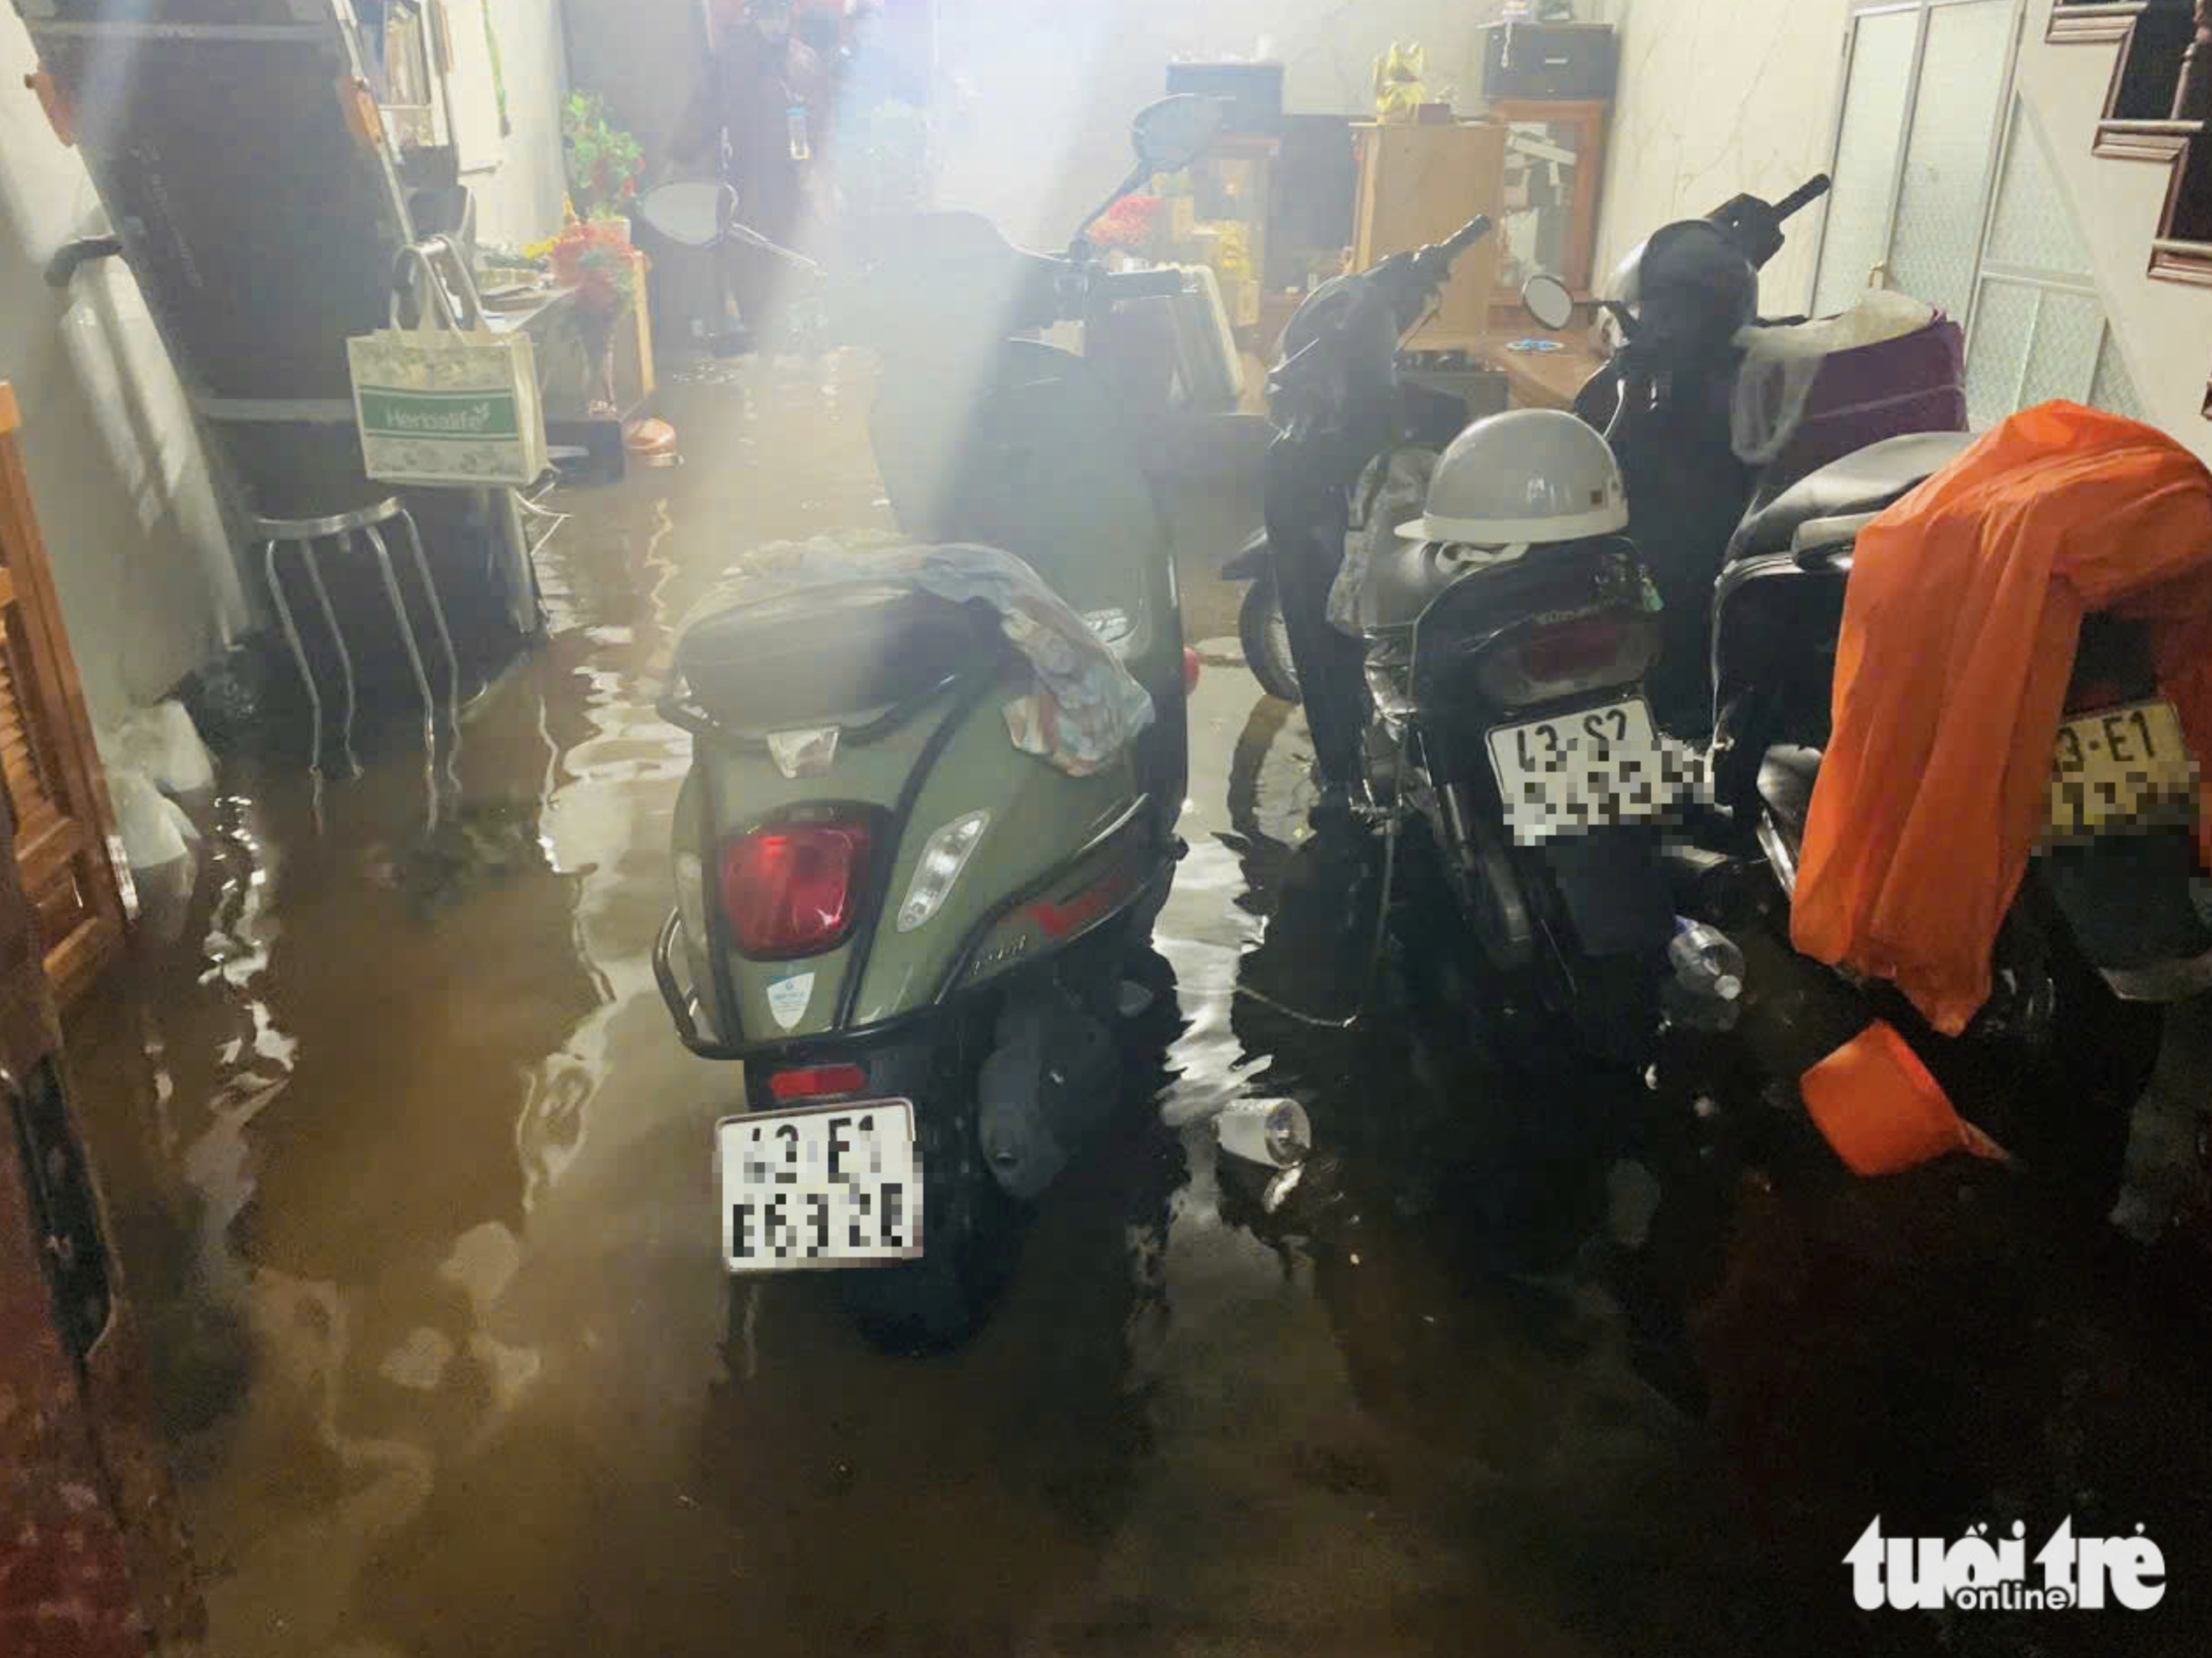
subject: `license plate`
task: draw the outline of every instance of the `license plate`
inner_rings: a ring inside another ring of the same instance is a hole
[[[2050,825],[2061,836],[2106,833],[2129,828],[2169,813],[2187,813],[2197,797],[2196,769],[2173,707],[2164,700],[2153,700],[2081,716],[2061,724],[2056,735],[2051,771]]]
[[[1693,753],[1660,739],[1645,700],[1633,696],[1618,702],[1489,730],[1487,741],[1509,824],[1517,842],[1528,844],[1561,833],[1658,815],[1687,794],[1696,780]]]
[[[911,1102],[888,1100],[747,1114],[718,1122],[716,1142],[722,1198],[722,1243],[724,1266],[731,1273],[770,1272],[886,1262],[915,1258],[922,1254],[921,1171]]]

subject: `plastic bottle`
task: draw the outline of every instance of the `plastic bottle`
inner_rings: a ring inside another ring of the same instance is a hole
[[[1678,917],[1668,955],[1674,975],[1663,989],[1663,1001],[1670,1021],[1687,1028],[1721,1032],[1733,1029],[1740,1016],[1746,965],[1742,950],[1721,932],[1706,924]]]
[[[809,127],[808,112],[804,104],[793,104],[787,110],[787,126],[790,159],[797,164],[809,161],[811,156]]]

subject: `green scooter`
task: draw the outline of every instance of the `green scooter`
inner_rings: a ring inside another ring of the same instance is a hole
[[[911,542],[1000,549],[1034,571],[1149,699],[1151,719],[1095,764],[1059,766],[1010,738],[1041,670],[1008,640],[1029,630],[1022,611],[862,571],[713,609],[683,631],[661,712],[694,738],[674,832],[677,901],[653,952],[656,978],[681,1039],[696,1054],[744,1063],[748,1109],[716,1130],[724,1263],[733,1276],[832,1268],[863,1332],[892,1350],[921,1351],[957,1342],[986,1318],[1013,1271],[1023,1204],[1048,1187],[1118,1096],[1121,1025],[1144,1007],[1151,932],[1183,847],[1175,833],[1187,784],[1186,653],[1168,534],[1115,402],[1080,355],[1036,336],[1123,302],[1182,295],[1181,273],[1102,271],[1080,232],[1065,257],[1017,252],[983,219],[948,213],[873,229],[846,309],[884,354],[870,440],[901,530]],[[1138,164],[1113,200],[1197,158],[1221,124],[1218,104],[1184,96],[1148,106],[1134,123]]]

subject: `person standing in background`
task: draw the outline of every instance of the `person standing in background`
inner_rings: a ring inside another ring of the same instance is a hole
[[[770,240],[790,246],[801,222],[806,181],[829,97],[826,69],[818,55],[795,36],[793,0],[746,0],[740,25],[718,41],[706,79],[670,144],[673,158],[690,166],[711,165],[719,149],[723,174],[737,193],[739,220]],[[772,254],[733,242],[724,249],[725,278],[746,328],[758,343],[773,313],[786,267]]]

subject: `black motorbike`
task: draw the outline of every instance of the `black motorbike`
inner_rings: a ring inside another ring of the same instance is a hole
[[[1239,639],[1247,665],[1267,693],[1292,703],[1302,700],[1296,661],[1270,554],[1269,532],[1262,527],[1219,571],[1224,581],[1249,584],[1239,609]],[[1401,360],[1398,367],[1401,408],[1399,442],[1433,453],[1441,451],[1467,425],[1476,409],[1466,392],[1466,371],[1431,374],[1415,362]]]
[[[1541,1050],[1625,1062],[1640,1058],[1655,1026],[1657,988],[1674,918],[1658,862],[1659,832],[1649,818],[1594,818],[1558,833],[1529,836],[1521,804],[1532,778],[1569,749],[1645,746],[1655,777],[1663,762],[1637,683],[1658,649],[1655,603],[1632,544],[1619,536],[1560,544],[1495,568],[1394,534],[1396,520],[1420,515],[1419,498],[1390,500],[1383,479],[1400,445],[1423,447],[1423,417],[1458,430],[1466,408],[1425,410],[1401,376],[1397,345],[1433,302],[1458,255],[1490,229],[1480,217],[1449,240],[1318,287],[1291,322],[1269,389],[1277,433],[1265,460],[1267,552],[1326,789],[1348,811],[1384,824],[1393,849],[1402,820],[1423,825],[1495,993],[1483,999],[1505,1025],[1534,1024]],[[1328,600],[1355,524],[1370,530],[1358,638],[1331,623]]]
[[[1781,222],[1828,187],[1823,176],[1776,205],[1749,196],[1657,233],[1641,251],[1636,306],[1615,308],[1626,340],[1608,368],[1583,389],[1576,411],[1606,431],[1628,484],[1632,532],[1664,587],[1710,604],[1681,603],[1679,653],[1699,670],[1691,686],[1710,725],[1713,814],[1699,820],[1726,850],[1770,869],[1786,900],[1791,894],[1830,719],[1837,653],[1856,534],[1878,514],[1969,447],[1961,396],[1950,420],[1941,388],[1905,381],[1883,388],[1893,432],[1808,471],[1747,468],[1728,450],[1724,403],[1712,395],[1737,372],[1739,308],[1782,239]],[[1932,1036],[1893,992],[1873,993],[1954,1090],[1994,1072],[1997,1138],[2100,1205],[2116,1190],[2131,1104],[2149,1081],[2159,1044],[2160,1005],[2212,987],[2212,932],[2191,895],[2198,864],[2189,818],[2188,754],[2157,685],[2142,627],[2106,614],[2085,621],[2054,758],[2054,838],[2036,859],[1997,941],[1992,1000],[1956,1044]],[[2101,753],[2134,768],[2137,781],[2171,778],[2163,809],[2090,814],[2096,821],[2061,821],[2063,803],[2099,796],[2092,774]]]

